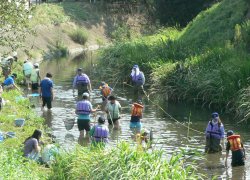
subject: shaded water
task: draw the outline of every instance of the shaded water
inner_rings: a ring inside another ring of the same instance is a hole
[[[84,67],[85,72],[89,75],[92,82],[92,87],[91,100],[94,107],[101,103],[102,101],[99,95],[98,87],[104,79],[95,76],[95,72],[88,61],[72,60],[60,59],[42,63],[41,66],[41,78],[45,76],[46,72],[52,72],[53,76],[55,95],[55,99],[53,102],[52,112],[45,111],[41,111],[39,106],[40,102],[39,98],[31,98],[32,102],[37,105],[36,109],[39,114],[46,119],[46,123],[52,130],[58,142],[65,147],[73,147],[78,141],[79,133],[76,122],[72,130],[67,131],[65,128],[64,120],[75,119],[75,110],[76,98],[73,94],[72,87],[72,81],[78,67]],[[187,128],[166,117],[166,116],[161,110],[151,103],[146,101],[145,109],[142,122],[144,127],[148,129],[153,129],[154,135],[154,139],[153,148],[163,149],[165,153],[170,155],[176,151],[180,151],[179,148],[192,149],[196,149],[202,153],[204,150],[205,139],[203,135],[190,131],[190,135],[191,139],[186,137],[188,132]],[[231,168],[229,158],[227,170],[224,166],[225,151],[221,154],[211,154],[205,156],[203,160],[198,158],[199,165],[202,172],[208,175],[209,178],[215,175],[219,175],[217,179],[232,179],[237,180],[246,179],[250,179],[250,165],[248,155],[250,148],[250,143],[249,126],[245,125],[237,126],[229,121],[231,117],[225,117],[221,115],[226,130],[231,129],[242,135],[246,150],[247,158],[245,167]],[[211,112],[206,110],[195,107],[191,105],[179,104],[168,104],[164,109],[170,114],[184,124],[187,125],[190,116],[191,122],[191,127],[203,132],[210,117]],[[122,106],[122,118],[120,119],[121,129],[120,131],[111,130],[110,141],[110,145],[113,145],[122,140],[126,140],[131,141],[131,132],[129,128],[130,110],[132,95],[129,88],[119,87],[117,84],[114,90],[115,94],[119,97],[118,99]],[[107,82],[113,87],[117,81],[115,79],[114,82]],[[100,115],[103,113],[99,112],[97,113]],[[93,116],[93,122],[96,120]]]

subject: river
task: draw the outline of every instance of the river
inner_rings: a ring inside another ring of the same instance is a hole
[[[93,92],[91,94],[91,100],[94,107],[102,101],[98,93],[98,88],[101,81],[106,80],[96,76],[95,69],[92,59],[92,54],[83,59],[71,59],[73,60],[63,59],[43,62],[40,66],[41,77],[43,78],[47,72],[51,72],[53,76],[55,95],[55,99],[53,102],[52,112],[45,111],[41,111],[40,106],[40,99],[37,97],[32,97],[30,101],[36,105],[36,112],[46,119],[46,124],[50,127],[58,142],[64,147],[69,148],[78,143],[79,133],[76,122],[72,129],[68,131],[65,129],[64,120],[75,119],[75,110],[76,98],[73,94],[72,85],[72,81],[78,67],[82,67],[89,76],[92,81]],[[150,129],[152,128],[154,137],[153,148],[161,149],[168,155],[178,151],[182,148],[191,150],[195,149],[199,152],[203,152],[205,141],[204,135],[191,131],[187,139],[188,129],[181,124],[188,125],[189,117],[191,122],[190,127],[203,132],[206,126],[212,112],[206,109],[198,108],[192,105],[180,103],[177,104],[169,103],[163,108],[168,113],[182,123],[180,124],[169,118],[155,105],[145,99],[145,108],[142,121],[145,128]],[[219,179],[245,180],[250,179],[250,164],[248,155],[250,151],[250,136],[249,132],[250,126],[246,124],[237,125],[230,121],[230,117],[221,114],[221,118],[226,130],[231,129],[240,134],[244,143],[247,155],[246,165],[243,167],[231,168],[230,163],[231,159],[229,157],[228,168],[224,167],[225,150],[222,154],[209,154],[204,156],[204,158],[197,158],[198,164],[202,173],[205,173],[211,179],[214,175]],[[110,146],[114,145],[118,142],[123,140],[132,142],[131,137],[131,132],[129,128],[130,110],[132,95],[129,87],[125,87],[116,85],[116,80],[113,82],[108,82],[112,88],[115,85],[114,92],[122,106],[121,131],[111,130],[110,139]],[[97,114],[101,115],[103,113],[99,112]]]

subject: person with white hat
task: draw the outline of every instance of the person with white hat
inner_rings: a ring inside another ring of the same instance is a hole
[[[138,65],[134,65],[132,69],[132,71],[130,75],[131,80],[132,82],[134,94],[134,102],[139,101],[137,100],[142,100],[142,97],[144,93],[143,85],[145,84],[145,77],[143,72],[141,71],[140,70]]]
[[[82,139],[84,136],[84,129],[86,132],[86,137],[88,137],[90,129],[90,114],[96,111],[96,109],[93,109],[91,102],[88,100],[89,96],[89,93],[86,93],[86,92],[82,94],[82,100],[77,102],[76,108],[75,112],[78,116],[77,122],[80,133],[79,139]]]

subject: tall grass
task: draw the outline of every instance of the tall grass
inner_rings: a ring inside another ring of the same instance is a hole
[[[78,28],[74,30],[71,30],[73,31],[69,33],[71,34],[69,34],[72,40],[82,45],[85,45],[86,41],[87,43],[88,38],[88,34],[86,30],[82,28]]]
[[[138,64],[148,77],[152,77],[150,82],[153,91],[167,94],[169,99],[176,101],[180,100],[191,101],[210,108],[218,110],[219,109],[226,110],[230,112],[240,112],[241,107],[239,103],[242,96],[238,95],[246,91],[240,91],[249,86],[248,78],[250,75],[250,53],[249,21],[245,16],[249,6],[249,2],[242,0],[235,1],[231,0],[224,0],[214,5],[207,10],[202,12],[190,23],[181,31],[171,28],[161,31],[155,35],[117,44],[102,53],[100,67],[105,65],[105,72],[109,73],[108,77],[113,78],[112,75],[127,77],[133,64]],[[248,114],[242,112],[239,114]]]
[[[197,174],[193,165],[185,165],[185,161],[182,157],[182,155],[174,155],[168,162],[162,154],[162,151],[154,151],[150,153],[146,152],[136,149],[132,148],[128,143],[123,142],[116,147],[109,150],[105,150],[96,148],[95,149],[83,148],[78,147],[70,154],[66,153],[59,156],[57,163],[53,167],[53,173],[50,179],[120,179],[198,179],[202,179],[202,176]]]

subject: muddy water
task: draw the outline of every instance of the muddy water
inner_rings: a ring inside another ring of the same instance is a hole
[[[46,119],[46,123],[52,130],[58,142],[63,146],[67,148],[73,147],[78,141],[79,133],[76,122],[73,128],[69,131],[65,129],[64,120],[70,120],[75,119],[74,109],[75,111],[76,98],[73,94],[72,87],[72,81],[78,67],[83,67],[92,80],[92,85],[93,91],[91,94],[91,100],[94,107],[101,103],[102,100],[98,94],[99,83],[104,79],[95,76],[95,70],[89,66],[91,66],[90,60],[72,60],[62,59],[45,62],[40,66],[42,77],[44,77],[47,72],[52,72],[53,76],[55,95],[52,112],[45,111],[41,111],[39,103],[41,103],[39,98],[32,98],[31,101],[36,105],[36,109],[39,114]],[[187,138],[188,129],[180,124],[166,117],[166,115],[157,107],[145,99],[145,109],[142,122],[144,127],[148,129],[153,129],[154,139],[153,148],[163,149],[166,154],[171,155],[173,152],[180,151],[179,148],[191,149],[196,149],[200,152],[204,152],[204,145],[205,141],[203,135],[190,131],[189,135],[192,138]],[[225,117],[221,115],[226,130],[231,129],[240,134],[243,138],[247,154],[247,158],[245,167],[231,168],[229,158],[228,168],[224,168],[224,162],[225,152],[219,154],[205,155],[203,159],[197,158],[198,163],[201,171],[202,172],[208,175],[210,180],[213,176],[217,175],[219,179],[231,179],[235,180],[250,179],[250,164],[248,155],[250,151],[250,142],[249,125],[245,125],[238,126],[229,121],[231,117]],[[179,104],[168,104],[164,109],[183,124],[187,126],[189,117],[191,121],[191,127],[203,132],[206,126],[211,113],[210,111],[198,108],[191,105]],[[111,128],[110,143],[111,146],[122,140],[131,141],[131,132],[129,128],[130,111],[129,109],[132,96],[128,87],[119,87],[117,84],[114,89],[115,94],[119,97],[118,99],[122,106],[121,131],[116,131]],[[108,82],[111,86],[111,87],[115,85],[116,80],[113,82]],[[99,116],[103,114],[102,112],[98,112]],[[96,120],[93,116],[93,122]],[[86,145],[87,141],[83,143]]]

